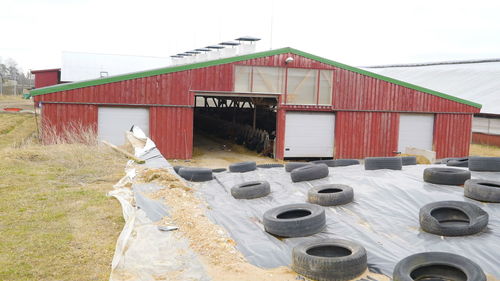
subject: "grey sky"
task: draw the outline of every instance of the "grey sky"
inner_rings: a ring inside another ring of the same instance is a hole
[[[366,65],[500,57],[500,1],[394,1],[390,0],[370,1],[285,1],[274,0],[232,1],[217,1],[103,0],[0,0],[0,24],[2,31],[0,42],[0,56],[4,61],[9,57],[15,59],[24,70],[60,67],[61,51],[70,51],[157,56],[166,56],[245,35],[260,37],[259,50],[288,46],[351,65]]]

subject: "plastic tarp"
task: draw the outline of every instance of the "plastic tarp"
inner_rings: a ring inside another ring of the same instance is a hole
[[[283,168],[261,169],[245,173],[224,173],[216,175],[216,179],[197,186],[210,207],[209,216],[218,224],[223,225],[237,243],[237,247],[251,263],[261,267],[270,268],[290,264],[292,247],[305,240],[329,237],[353,240],[363,245],[367,249],[369,267],[372,272],[382,273],[391,276],[396,263],[410,254],[428,251],[441,251],[459,254],[473,260],[481,266],[485,273],[500,277],[499,259],[500,255],[500,204],[490,204],[482,203],[463,197],[463,187],[430,184],[422,181],[423,169],[440,165],[426,165],[404,166],[402,171],[385,170],[365,171],[362,165],[330,168],[330,174],[327,178],[306,182],[293,183]],[[306,202],[307,190],[313,186],[327,183],[346,184],[353,187],[355,196],[354,202],[339,207],[326,207],[327,225],[323,231],[310,237],[279,239],[265,232],[261,223],[264,212],[272,208],[286,204]],[[488,229],[476,235],[460,237],[443,237],[427,233],[420,230],[418,214],[421,207],[428,203],[446,200],[465,201],[475,203],[490,214]],[[255,180],[267,180],[271,185],[271,194],[265,197],[251,200],[238,200],[231,197],[230,188],[239,183]],[[500,180],[500,173],[472,172],[472,178]]]
[[[108,193],[119,201],[122,207],[125,225],[117,240],[115,252],[112,262],[111,281],[139,280],[143,281],[166,280],[196,280],[205,281],[210,280],[196,254],[189,247],[189,242],[175,234],[174,228],[160,227],[155,223],[168,213],[168,207],[159,201],[150,199],[146,194],[164,188],[156,183],[146,184],[135,183],[136,172],[130,161],[126,171],[126,175],[114,186],[114,190]],[[173,173],[172,167],[161,154],[150,139],[137,127],[133,127],[132,132],[135,137],[145,141],[144,147],[136,147],[135,155],[146,160],[145,167],[170,169]],[[131,184],[131,188],[126,187]]]
[[[402,171],[383,170],[365,171],[362,165],[329,168],[330,174],[327,178],[306,182],[293,183],[283,168],[260,169],[244,173],[225,172],[216,174],[213,180],[202,183],[189,183],[208,204],[207,214],[214,222],[223,226],[237,243],[237,247],[252,264],[265,268],[290,265],[292,248],[302,241],[325,237],[349,239],[362,244],[367,250],[370,271],[390,276],[397,262],[412,254],[427,251],[441,251],[459,254],[477,262],[486,273],[500,278],[499,254],[500,248],[500,204],[478,202],[464,197],[462,187],[430,184],[423,181],[422,177],[424,168],[440,166],[436,165],[404,166]],[[175,235],[175,231],[163,231],[153,222],[168,213],[168,206],[163,206],[161,202],[142,196],[163,187],[155,184],[138,184],[133,182],[136,170],[129,168],[126,175],[110,194],[120,201],[126,223],[117,243],[110,280],[155,280],[175,275],[179,280],[210,280],[197,256],[189,247],[188,241]],[[272,208],[287,204],[305,202],[308,188],[325,183],[349,184],[354,190],[354,202],[342,206],[326,207],[327,225],[323,232],[307,237],[279,239],[265,232],[262,223],[263,213]],[[476,235],[460,237],[442,237],[420,231],[418,215],[419,209],[427,203],[445,200],[467,201],[479,206],[489,213],[490,219],[486,230]],[[251,200],[236,200],[230,194],[230,188],[239,183],[255,180],[265,180],[271,183],[271,194],[265,197]],[[135,155],[147,160],[145,167],[173,169],[152,142],[146,142],[149,147],[138,148]],[[500,181],[500,173],[472,172],[472,178],[495,180]],[[128,183],[132,183],[132,188],[124,187]],[[137,138],[141,133],[134,134]]]

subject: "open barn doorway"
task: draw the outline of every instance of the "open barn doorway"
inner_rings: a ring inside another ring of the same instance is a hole
[[[193,155],[209,150],[212,151],[216,150],[246,153],[274,158],[275,152],[277,95],[267,95],[233,93],[229,94],[223,93],[204,93],[195,93],[194,128],[194,148]]]

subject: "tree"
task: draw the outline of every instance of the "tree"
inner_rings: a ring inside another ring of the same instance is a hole
[[[24,88],[31,88],[33,84],[33,80],[32,80],[30,75],[25,75],[22,71],[18,66],[17,62],[13,58],[9,58],[3,63],[0,56],[0,83],[4,83],[6,79],[13,80],[17,81],[17,82],[20,87],[13,88],[18,92],[15,94],[21,94]],[[1,90],[4,87],[0,87]]]

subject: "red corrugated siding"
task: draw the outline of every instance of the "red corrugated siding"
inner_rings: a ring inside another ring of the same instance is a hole
[[[393,152],[397,150],[399,123],[399,113],[370,112],[337,112],[335,126],[335,158],[361,158],[373,156],[394,156]]]
[[[282,54],[272,56],[233,63],[154,76],[65,91],[43,95],[39,99],[43,101],[99,103],[193,105],[195,95],[189,90],[223,91],[233,91],[233,67],[238,64],[268,66],[330,69],[334,71],[334,78],[332,107],[316,106],[303,106],[281,105],[278,111],[276,156],[282,158],[284,144],[285,110],[327,111],[346,110],[404,111],[417,112],[479,112],[477,108],[424,93],[350,71],[338,68],[293,54]],[[337,115],[336,157],[357,157],[390,155],[396,150],[398,129],[398,113],[362,112],[349,112],[339,111]],[[163,108],[151,107],[150,131],[152,138],[158,145],[162,153],[168,158],[182,158],[191,156],[191,149],[185,153],[186,145],[192,146],[193,110],[188,108]],[[463,142],[455,143],[462,147],[451,150],[444,147],[450,136],[441,132],[435,139],[438,155],[447,155],[452,152],[468,150],[468,145]],[[462,118],[463,130],[470,129],[470,117],[457,117]],[[286,57],[294,57],[294,62],[288,66],[284,64]],[[352,120],[359,122],[359,126],[353,126]],[[179,129],[188,133],[173,133]],[[69,119],[60,119],[65,123]],[[347,122],[340,125],[340,120]],[[458,128],[453,129],[464,133]],[[162,136],[168,136],[168,140]]]
[[[40,88],[58,84],[60,83],[60,70],[58,69],[54,69],[52,70],[41,71],[37,71],[31,72],[36,75],[35,76],[34,87],[36,88]]]
[[[369,110],[392,111],[431,112],[480,112],[477,108],[418,91],[377,79],[349,71],[340,69],[335,69],[334,74],[334,80],[333,103],[334,108],[342,110]]]
[[[471,139],[472,119],[472,115],[462,114],[436,114],[435,118],[434,133],[434,148],[437,158],[454,157],[461,157],[468,156]]]
[[[51,141],[47,138],[50,134],[47,130],[51,130],[51,133],[56,133],[60,135],[66,130],[74,128],[81,128],[85,130],[88,128],[92,129],[97,134],[97,106],[91,105],[60,104],[44,104],[42,110],[42,135],[45,142]]]
[[[151,138],[156,144],[160,151],[167,151],[170,153],[164,157],[170,158],[187,159],[192,157],[193,137],[193,132],[192,128],[193,120],[193,108],[150,107],[150,132]]]
[[[477,144],[481,144],[495,146],[500,146],[500,136],[498,135],[491,135],[480,133],[472,133],[472,143]]]

